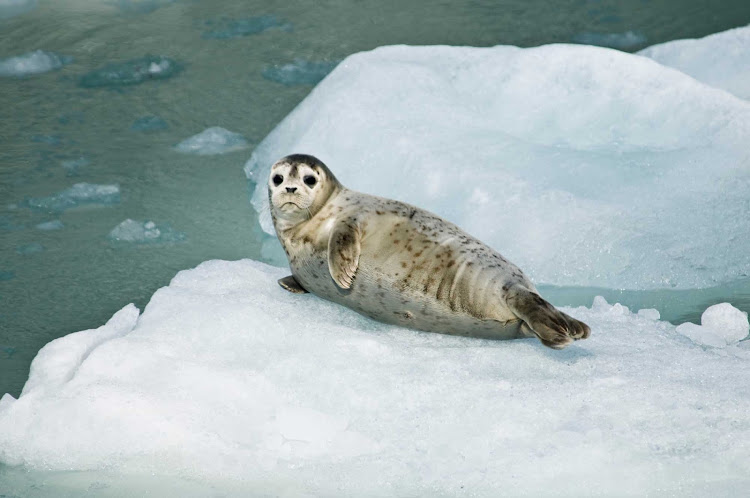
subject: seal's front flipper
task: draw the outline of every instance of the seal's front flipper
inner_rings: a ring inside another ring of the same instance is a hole
[[[339,221],[334,227],[331,232],[328,245],[328,259],[329,271],[333,279],[338,286],[343,289],[350,289],[358,267],[361,249],[360,242],[360,233],[358,228],[354,222]]]
[[[288,291],[293,293],[302,294],[309,292],[303,288],[296,280],[292,274],[288,276],[278,280],[279,285]]]
[[[507,290],[506,302],[511,310],[528,325],[544,345],[554,349],[562,349],[575,340],[584,339],[590,336],[590,329],[588,325],[561,312],[534,292],[515,284]]]

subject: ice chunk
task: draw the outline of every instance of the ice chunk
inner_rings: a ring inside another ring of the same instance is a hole
[[[158,116],[149,115],[147,116],[143,116],[136,119],[131,126],[130,129],[134,131],[151,132],[164,130],[168,128],[168,123]]]
[[[670,323],[645,319],[600,299],[595,307],[563,310],[592,325],[592,336],[563,351],[546,350],[537,340],[491,341],[417,332],[377,323],[312,295],[290,295],[275,282],[289,271],[247,261],[210,261],[178,274],[168,286],[156,292],[140,317],[132,304],[119,312],[102,328],[69,335],[46,345],[36,357],[21,397],[0,403],[0,463],[24,466],[24,472],[64,470],[84,474],[101,485],[150,476],[181,478],[203,489],[231,482],[238,497],[277,487],[313,496],[461,496],[468,491],[477,496],[556,494],[575,497],[590,494],[648,496],[672,490],[681,496],[699,496],[727,481],[742,489],[750,485],[750,461],[746,458],[750,427],[750,361],[726,352],[747,352],[734,345],[721,350],[703,348],[681,338]]]
[[[584,45],[551,45],[525,49],[503,46],[487,48],[391,46],[353,55],[343,61],[255,148],[244,170],[257,185],[252,200],[266,232],[273,234],[267,207],[266,180],[271,163],[290,153],[309,153],[321,158],[347,187],[385,197],[399,199],[437,213],[500,251],[538,283],[629,289],[710,287],[750,274],[750,219],[746,202],[750,197],[750,169],[737,167],[746,163],[750,133],[750,103],[700,83],[685,74],[638,55]]]
[[[37,0],[0,0],[0,19],[10,18],[33,10],[37,4]]]
[[[51,212],[60,212],[72,208],[85,205],[108,205],[120,203],[120,189],[118,184],[106,185],[83,183],[78,183],[69,188],[49,197],[31,198],[26,199],[22,204],[26,207],[36,210]]]
[[[275,28],[282,29],[288,31],[293,27],[288,23],[272,15],[264,15],[256,17],[240,19],[223,19],[216,21],[208,21],[205,23],[208,28],[203,34],[203,38],[210,39],[228,39],[235,38],[262,33],[270,29]]]
[[[64,228],[63,223],[59,220],[50,220],[52,221],[43,222],[36,225],[35,228],[40,230],[47,231],[58,230]]]
[[[59,69],[72,61],[72,57],[61,56],[51,52],[46,52],[41,50],[37,50],[17,56],[4,59],[0,59],[0,77],[24,77],[43,73]]]
[[[30,255],[38,253],[44,251],[44,246],[39,243],[33,242],[34,243],[25,244],[20,246],[16,248],[16,253],[23,255]]]
[[[66,171],[66,176],[72,177],[73,176],[77,176],[79,168],[87,166],[90,164],[90,161],[84,157],[80,157],[76,159],[70,159],[61,161],[61,165]]]
[[[182,65],[173,59],[162,56],[147,55],[143,57],[118,63],[111,63],[103,67],[88,73],[81,77],[80,82],[81,87],[115,87],[139,84],[151,80],[158,80],[170,78],[180,73],[183,69]]]
[[[287,86],[302,85],[315,85],[324,78],[337,66],[338,62],[320,61],[309,61],[297,58],[294,62],[287,64],[268,67],[263,70],[262,74],[264,78]]]
[[[628,31],[623,33],[607,33],[585,32],[575,35],[572,40],[575,43],[585,44],[618,49],[623,50],[631,49],[635,47],[644,45],[648,39],[642,33],[635,31]]]
[[[130,219],[126,219],[118,225],[109,233],[108,238],[114,242],[123,242],[141,244],[172,242],[178,242],[186,239],[185,233],[175,231],[167,225],[157,225],[151,221],[138,221]]]
[[[676,331],[697,343],[714,347],[723,347],[737,342],[747,337],[750,327],[747,313],[739,310],[728,303],[722,303],[712,306],[705,310],[701,317],[701,326],[689,322],[677,326]]]
[[[216,126],[209,128],[198,134],[184,140],[175,146],[175,150],[184,153],[200,155],[209,155],[222,154],[245,149],[250,146],[247,141],[242,135],[232,132],[221,127]]]
[[[658,310],[654,309],[640,309],[637,314],[647,319],[656,321],[660,319],[660,313]]]
[[[750,99],[750,25],[715,34],[699,39],[688,39],[672,41],[652,46],[637,53],[652,59],[662,64],[673,67],[705,83],[728,91],[741,98]]]

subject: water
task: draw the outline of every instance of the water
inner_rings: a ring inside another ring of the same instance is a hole
[[[696,37],[750,23],[750,4],[744,0],[716,3],[700,0],[563,1],[552,10],[546,1],[465,2],[389,1],[367,4],[336,1],[317,3],[290,1],[270,8],[266,2],[228,1],[40,1],[34,10],[0,21],[0,59],[42,49],[72,59],[57,71],[24,78],[0,78],[0,393],[18,395],[28,375],[28,366],[41,345],[73,331],[99,326],[129,301],[142,308],[156,289],[167,284],[176,272],[209,259],[264,258],[261,231],[248,201],[249,188],[241,168],[253,148],[313,87],[309,84],[285,85],[263,76],[274,68],[301,61],[332,64],[355,52],[389,44],[514,45],[529,46],[580,39],[581,33],[618,34],[637,32],[645,41],[626,46],[631,51],[672,39]],[[697,320],[707,305],[727,300],[744,310],[750,309],[750,280],[704,290],[643,292],[540,286],[555,304],[589,304],[596,293],[634,308],[657,307],[665,320]],[[168,78],[146,78],[138,84],[81,87],[81,76],[108,65],[148,57],[169,56],[182,70]],[[55,213],[23,208],[24,199],[48,197],[83,182],[120,186],[120,203],[82,206]],[[242,134],[252,148],[220,155],[193,156],[176,153],[172,146],[214,125]],[[184,240],[158,244],[115,244],[106,236],[125,219],[154,221],[184,235]],[[250,19],[274,16],[268,28],[252,34]],[[40,230],[35,225],[60,220],[62,229]],[[225,26],[228,36],[204,36]],[[42,246],[42,251],[22,250]]]

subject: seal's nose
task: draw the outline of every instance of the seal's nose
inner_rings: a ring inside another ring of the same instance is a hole
[[[286,187],[286,191],[290,193],[294,193],[297,189],[297,187]]]

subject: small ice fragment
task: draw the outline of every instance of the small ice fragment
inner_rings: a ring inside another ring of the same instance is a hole
[[[130,127],[131,130],[136,131],[149,132],[160,131],[168,128],[168,124],[160,117],[152,115],[148,115],[137,118]]]
[[[323,79],[338,65],[339,61],[308,61],[297,58],[294,62],[282,65],[268,67],[263,70],[262,76],[267,79],[287,86],[302,85],[315,85]]]
[[[247,141],[243,136],[220,127],[211,127],[198,134],[186,139],[175,146],[175,150],[184,153],[202,155],[209,155],[222,154],[239,150],[246,149],[249,145]]]
[[[647,319],[651,320],[656,321],[660,319],[660,313],[658,310],[654,309],[640,309],[637,314]]]
[[[229,39],[258,34],[273,28],[277,28],[288,31],[291,30],[291,24],[285,22],[272,15],[265,15],[263,16],[232,20],[228,20],[224,19],[217,22],[209,21],[205,24],[212,26],[210,30],[204,32],[202,36],[206,39]]]
[[[708,307],[701,316],[701,325],[690,323],[684,323],[676,327],[676,331],[697,343],[714,347],[723,347],[737,342],[747,337],[750,326],[747,313],[739,310],[728,303],[722,303]]]
[[[622,33],[605,33],[585,32],[575,35],[572,39],[573,43],[592,45],[613,48],[623,50],[629,49],[647,43],[647,38],[642,33],[635,31],[629,31]]]
[[[123,242],[139,244],[166,242],[177,242],[185,240],[186,234],[172,230],[168,225],[157,226],[153,221],[148,221],[144,222],[131,219],[126,219],[118,225],[109,233],[108,238],[114,242]]]
[[[592,305],[592,309],[599,311],[605,310],[611,307],[603,296],[597,295],[594,299]]]
[[[176,61],[165,56],[146,56],[122,62],[108,64],[84,75],[80,80],[80,86],[89,88],[98,87],[114,87],[139,84],[148,80],[167,79],[180,73],[184,67]]]
[[[58,230],[64,228],[63,223],[59,220],[51,220],[53,221],[41,222],[34,227],[40,230],[47,231]]]
[[[60,164],[66,171],[66,176],[77,176],[79,167],[84,167],[90,164],[90,161],[83,157],[80,157],[76,159],[63,160]]]
[[[44,246],[38,243],[34,242],[17,247],[16,252],[22,255],[30,255],[38,253],[44,251]]]
[[[37,50],[17,56],[4,59],[0,59],[0,77],[25,77],[56,70],[61,68],[72,61],[72,57],[61,56],[51,52],[46,52],[41,50]]]
[[[23,206],[36,210],[51,212],[59,212],[82,205],[108,205],[120,203],[120,190],[119,185],[115,184],[109,185],[104,185],[85,183],[78,183],[69,188],[51,196],[38,198],[30,198],[23,201]]]

